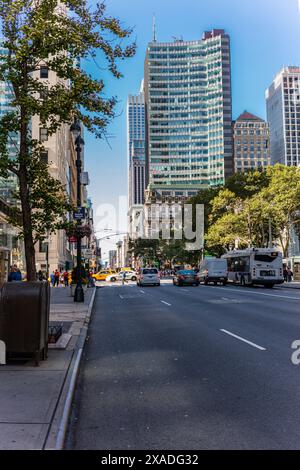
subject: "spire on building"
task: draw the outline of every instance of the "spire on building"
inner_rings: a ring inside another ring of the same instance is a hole
[[[153,16],[153,42],[156,42],[157,38],[156,37],[156,18],[154,13]]]

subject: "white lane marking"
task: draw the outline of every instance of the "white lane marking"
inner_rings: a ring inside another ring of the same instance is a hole
[[[231,289],[226,287],[217,287],[213,286],[215,287],[210,287],[210,289],[221,289],[227,291],[231,291],[237,293],[250,294],[268,296],[280,298],[295,300],[300,300],[300,297],[294,297],[286,296],[271,294],[264,293],[258,292],[252,292],[248,290],[247,291],[243,291],[242,288]]]
[[[161,302],[168,306],[171,306],[171,304],[166,302],[162,300],[161,301]]]
[[[188,290],[184,289],[180,289],[180,291],[185,292],[191,292]]]
[[[246,339],[236,335],[226,330],[222,329],[220,331],[233,337],[254,347],[262,351],[266,351],[266,348],[264,348],[250,341],[246,340]]]
[[[144,294],[146,293],[142,290],[139,291]]]
[[[124,297],[123,296],[119,294],[120,299],[124,299]]]

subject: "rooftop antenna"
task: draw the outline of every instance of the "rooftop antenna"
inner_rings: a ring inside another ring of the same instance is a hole
[[[156,37],[156,18],[154,13],[153,16],[153,42],[156,42],[157,38]]]

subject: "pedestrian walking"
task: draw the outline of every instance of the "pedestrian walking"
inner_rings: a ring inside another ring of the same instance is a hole
[[[58,288],[59,284],[60,276],[60,272],[56,269],[54,273],[54,287],[57,286]]]
[[[44,282],[45,278],[43,273],[40,269],[37,274],[37,277],[38,281],[42,282],[43,280]]]
[[[287,280],[288,282],[292,282],[293,274],[293,273],[289,267],[287,269]]]
[[[63,276],[64,286],[67,287],[69,286],[69,275],[68,271],[65,271],[63,274]]]
[[[8,282],[12,282],[13,278],[13,274],[14,270],[13,271],[13,266],[10,266],[10,268],[8,276]]]
[[[90,288],[95,286],[94,282],[93,273],[92,271],[89,271],[88,276],[88,287]]]
[[[126,272],[123,272],[122,275],[122,285],[124,285],[126,280]]]
[[[13,266],[10,268],[10,272],[8,276],[8,282],[22,281],[22,275],[20,271],[17,267],[18,266]]]
[[[287,282],[288,280],[288,272],[286,267],[284,267],[283,272],[284,282]]]
[[[55,282],[55,275],[54,271],[53,271],[50,276],[51,283],[54,288]]]

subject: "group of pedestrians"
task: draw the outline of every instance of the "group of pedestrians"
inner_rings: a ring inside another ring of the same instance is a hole
[[[67,287],[69,286],[69,275],[68,271],[64,271],[63,274],[57,269],[51,273],[50,276],[50,280],[53,287],[59,287],[61,277],[62,277],[63,283],[64,286]]]
[[[10,267],[10,271],[8,275],[8,282],[18,281],[22,281],[22,275],[20,269],[15,265]]]
[[[63,280],[63,283],[65,287],[69,287],[69,275],[68,271],[64,271],[63,274],[57,269],[51,273],[49,277],[50,277],[49,281],[53,287],[57,287],[60,285],[60,281]],[[47,280],[47,275],[41,270],[39,270],[37,274],[37,280],[42,282]]]
[[[162,278],[166,278],[174,275],[175,273],[175,271],[170,269],[164,269],[160,271],[160,277]]]
[[[284,267],[283,272],[284,282],[292,282],[293,278],[293,273],[291,269],[289,268],[291,267]]]

